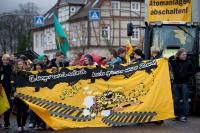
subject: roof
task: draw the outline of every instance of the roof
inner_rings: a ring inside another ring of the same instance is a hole
[[[85,1],[83,0],[65,0],[66,3],[72,4],[76,4],[85,5]]]
[[[68,21],[71,22],[79,20],[88,19],[88,10],[92,8],[100,8],[103,2],[103,0],[92,0],[94,1],[90,1],[82,8],[76,13],[72,16],[70,17]]]
[[[54,13],[57,17],[58,15],[57,5],[54,5],[44,16],[44,25],[49,25],[54,23],[53,16]]]
[[[61,1],[62,0],[58,0],[56,4],[44,14],[44,26],[38,27],[34,27],[33,30],[39,30],[43,28],[49,27],[54,25],[53,15],[54,13],[57,17],[58,15],[58,8]],[[85,4],[84,0],[64,0],[65,4],[67,4],[80,5],[84,6],[84,2]]]

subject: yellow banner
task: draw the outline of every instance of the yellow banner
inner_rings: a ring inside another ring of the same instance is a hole
[[[148,22],[165,21],[180,21],[191,22],[192,12],[192,0],[148,0]]]
[[[2,84],[0,84],[0,116],[6,111],[10,108],[10,106],[5,92],[3,88]]]
[[[120,126],[133,125],[139,123],[144,123],[152,121],[165,120],[165,119],[174,118],[173,100],[172,99],[171,87],[169,74],[168,61],[164,59],[154,60],[133,64],[126,66],[117,66],[109,68],[89,67],[73,67],[63,68],[58,71],[53,73],[49,70],[40,73],[34,72],[21,74],[18,78],[17,85],[18,85],[17,92],[20,98],[24,100],[29,105],[31,109],[39,115],[49,126],[55,130],[70,128],[97,127],[105,127]]]

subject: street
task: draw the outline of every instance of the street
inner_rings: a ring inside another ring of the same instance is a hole
[[[183,122],[168,120],[164,122],[165,123],[161,125],[149,124],[142,125],[127,127],[122,127],[104,128],[93,128],[75,129],[70,129],[58,131],[54,131],[48,128],[46,130],[42,130],[28,129],[25,131],[23,132],[32,133],[38,132],[43,133],[51,132],[50,133],[56,132],[61,133],[65,132],[66,133],[123,133],[147,133],[200,133],[200,117],[192,116],[188,118],[188,122]],[[0,132],[3,133],[12,133],[16,132],[17,126],[16,119],[15,121],[15,116],[12,116],[12,125],[10,129],[8,130],[4,129],[0,129]],[[2,117],[1,119],[1,123],[3,123],[2,121]]]

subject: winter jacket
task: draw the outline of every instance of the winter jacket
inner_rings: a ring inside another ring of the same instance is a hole
[[[184,60],[174,59],[176,60],[172,60],[171,63],[172,68],[174,77],[174,83],[180,84],[184,84],[189,82],[189,76],[191,76],[194,72],[194,68],[192,64],[189,60]]]
[[[7,96],[11,94],[11,80],[12,70],[12,66],[10,65],[5,65],[1,64],[0,67],[0,84],[1,82],[3,86]]]

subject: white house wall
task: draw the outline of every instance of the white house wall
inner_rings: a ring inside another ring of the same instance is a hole
[[[43,54],[44,49],[43,46],[41,42],[41,37],[43,33],[43,31],[38,31],[33,33],[34,38],[33,43],[33,47],[34,51],[40,55]]]
[[[144,21],[145,20],[141,20],[142,17],[144,17],[144,3],[140,3],[140,11],[136,11],[136,12],[131,11],[131,2],[120,2],[120,9],[118,10],[112,10],[111,8],[110,1],[104,1],[102,6],[101,7],[101,19],[99,22],[97,21],[90,22],[90,44],[91,48],[88,49],[90,50],[92,49],[96,51],[95,49],[99,50],[98,54],[102,56],[108,53],[108,48],[105,48],[105,46],[111,45],[115,47],[124,46],[126,45],[127,39],[131,41],[133,45],[138,45],[143,37],[144,33],[142,29],[140,29],[139,39],[130,39],[132,38],[127,36],[127,24],[131,22],[137,27],[143,25]],[[72,41],[74,37],[76,41],[77,42],[73,44],[77,47],[81,46],[85,46],[85,42],[84,44],[79,42],[80,37],[78,37],[82,34],[80,33],[87,32],[87,29],[83,31],[80,27],[81,23],[85,23],[87,28],[87,23],[88,22],[82,21],[77,21],[79,22],[74,22],[70,24],[70,38]],[[102,38],[102,27],[105,26],[109,26],[110,28],[110,35],[109,40]],[[79,48],[76,49],[79,50]],[[77,27],[75,28],[72,27]]]
[[[56,49],[55,36],[54,28],[52,27],[48,28],[47,28],[42,31],[38,31],[33,33],[34,37],[34,51],[40,55],[45,54],[49,56],[51,59],[53,56],[52,54],[54,53],[48,52],[47,53],[45,52],[53,49]]]
[[[124,46],[127,40],[131,40],[131,41],[133,45],[137,45],[139,43],[140,39],[144,37],[144,33],[142,29],[140,29],[141,31],[139,37],[140,38],[136,40],[132,40],[130,36],[129,38],[127,35],[127,24],[131,22],[136,26],[139,26],[144,25],[144,20],[141,20],[141,17],[144,17],[144,14],[145,4],[141,2],[140,7],[140,11],[136,11],[136,12],[131,11],[131,2],[124,1],[120,1],[120,9],[118,10],[112,10],[111,8],[110,1],[104,1],[103,4],[100,9],[101,9],[101,17],[102,17],[101,21],[97,22],[90,22],[90,38],[88,38],[88,21],[86,20],[78,21],[70,23],[65,22],[61,23],[66,32],[68,36],[68,38],[72,47],[71,51],[69,51],[68,55],[71,56],[74,52],[75,51],[86,51],[84,50],[88,48],[83,49],[82,47],[87,46],[88,44],[89,39],[90,41],[90,45],[93,46],[87,50],[93,50],[96,51],[99,55],[104,56],[108,53],[108,49],[104,47],[109,45],[108,44],[112,45],[116,47],[123,46]],[[45,30],[34,32],[34,50],[38,53],[43,55],[43,51],[52,58],[56,51],[55,38],[54,28],[52,27],[50,28],[46,28]],[[109,26],[110,28],[110,35],[109,40],[105,40],[102,36],[102,27],[104,26]],[[70,12],[70,9],[74,7],[77,12],[80,8],[80,6],[71,6],[65,5],[68,7],[64,8],[68,10],[61,14],[65,14],[67,18],[68,19],[71,15],[75,14]],[[42,45],[40,42],[37,48],[36,47],[35,34],[41,35],[43,32],[43,37],[44,41]],[[140,16],[137,15],[139,14]],[[51,39],[48,38],[50,37]]]
[[[54,58],[55,54],[57,50],[55,39],[55,34],[54,27],[48,27],[44,29],[38,31],[38,30],[33,32],[33,40],[34,44],[33,48],[35,52],[41,55],[42,54],[43,54],[47,55],[50,59]],[[63,5],[61,2],[60,7],[58,10],[58,19],[66,33],[68,37],[68,39],[70,39],[70,35],[69,30],[70,32],[70,27],[68,22],[66,22],[69,18],[69,17],[73,15],[81,8],[80,6],[66,5],[67,4]],[[79,45],[83,42],[82,40],[80,41],[78,40]],[[73,12],[71,12],[72,10],[72,8],[76,10]],[[79,35],[80,33],[76,34],[74,35]],[[46,15],[49,16],[53,16],[51,15]],[[87,38],[84,39],[87,41]],[[86,28],[85,29],[86,31]]]

